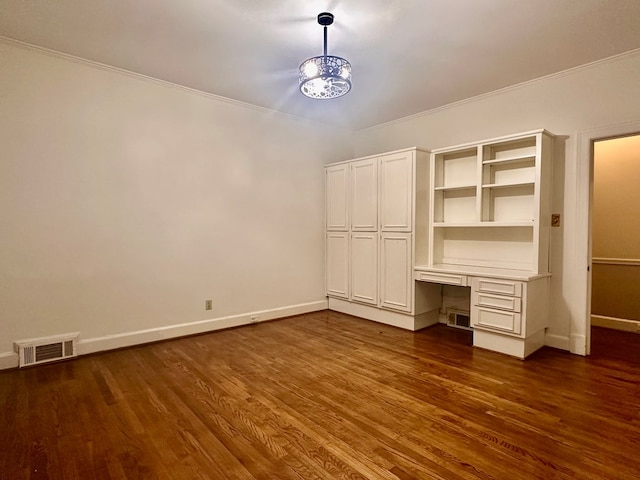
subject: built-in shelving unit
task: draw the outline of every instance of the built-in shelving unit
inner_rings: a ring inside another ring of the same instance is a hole
[[[542,346],[549,323],[548,306],[550,280],[549,263],[549,232],[551,225],[551,202],[550,185],[553,135],[543,129],[436,150],[430,153],[413,148],[326,165],[326,283],[329,308],[396,326],[416,330],[437,322],[452,312],[467,313],[444,302],[445,289],[454,289],[459,298],[468,297],[468,322],[473,329],[474,345],[523,358]]]
[[[501,138],[475,144],[470,144],[433,151],[431,158],[431,174],[433,181],[431,204],[429,265],[445,265],[494,266],[538,273],[547,272],[548,232],[549,223],[540,221],[550,215],[549,202],[540,200],[548,195],[540,190],[550,188],[541,179],[548,176],[550,167],[545,159],[549,155],[552,135],[543,130]]]
[[[419,281],[470,288],[470,318],[474,333],[474,345],[503,352],[523,358],[544,344],[545,329],[548,325],[549,253],[549,231],[551,223],[550,184],[553,135],[543,129],[530,132],[436,150],[430,156],[430,201],[428,261],[425,265],[415,264],[415,278]]]

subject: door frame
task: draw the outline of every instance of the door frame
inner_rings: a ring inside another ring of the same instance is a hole
[[[591,348],[591,298],[592,276],[592,216],[594,173],[594,143],[597,141],[640,134],[640,121],[626,123],[586,130],[578,132],[575,146],[577,154],[575,202],[575,239],[572,271],[576,274],[575,289],[573,294],[578,310],[572,319],[570,331],[570,352],[582,355],[589,355]]]

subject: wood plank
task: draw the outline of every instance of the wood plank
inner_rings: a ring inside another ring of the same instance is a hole
[[[80,358],[76,360],[20,370],[0,372],[0,480],[39,479],[272,479],[440,479],[564,479],[639,478],[640,470],[637,454],[640,443],[640,335],[593,328],[592,356],[584,358],[545,347],[525,361],[471,347],[471,333],[438,325],[420,332],[410,332],[327,310],[285,319]]]

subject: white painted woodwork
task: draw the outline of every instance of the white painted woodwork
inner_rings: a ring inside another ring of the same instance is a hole
[[[395,154],[385,155],[380,158],[379,172],[380,182],[380,231],[396,231],[409,232],[413,230],[412,210],[414,191],[413,186],[414,152],[406,151]]]
[[[640,333],[640,321],[631,319],[627,319],[591,314],[591,325],[635,333]]]
[[[425,310],[418,314],[413,315],[409,315],[404,312],[381,308],[376,308],[356,302],[349,301],[333,297],[329,297],[328,302],[329,309],[374,321],[413,331],[419,330],[426,327],[437,324],[439,320],[439,312],[438,305],[430,304],[430,308]]]
[[[513,226],[506,228],[494,226],[490,227],[481,227],[477,226],[468,228],[460,226],[450,227],[435,227],[433,231],[433,243],[432,254],[437,263],[433,264],[434,267],[446,266],[473,266],[519,270],[526,272],[530,271],[533,260],[532,243],[533,230],[531,226],[519,227]]]
[[[550,275],[530,279],[526,281],[480,277],[471,277],[471,323],[474,329],[474,345],[518,356],[524,358],[544,344],[544,334],[550,322],[549,295]],[[515,338],[505,341],[504,334]],[[505,345],[509,346],[505,351]]]
[[[523,282],[481,277],[473,277],[471,284],[471,323],[474,328],[482,328],[500,332],[520,335],[522,329],[521,300],[523,298]],[[524,292],[526,300],[526,286]]]
[[[543,329],[524,340],[513,336],[501,334],[497,334],[488,330],[476,328],[474,332],[473,346],[477,348],[482,348],[524,359],[531,354],[540,348],[545,345],[546,334]]]
[[[629,135],[640,132],[640,50],[626,54],[499,91],[359,132],[356,138],[355,151],[358,156],[389,150],[399,144],[421,144],[433,148],[464,143],[476,139],[498,136],[504,133],[531,130],[533,122],[551,127],[559,136],[555,138],[553,169],[553,212],[562,215],[560,228],[550,228],[551,244],[550,269],[553,273],[551,290],[552,322],[545,336],[544,344],[582,355],[588,354],[590,290],[590,207],[592,144],[594,140]]]
[[[543,129],[530,132],[436,150],[431,153],[430,178],[431,214],[429,224],[429,252],[427,265],[416,265],[415,280],[461,286],[470,285],[471,324],[475,331],[484,331],[478,336],[481,347],[523,355],[535,350],[534,346],[544,344],[544,332],[549,324],[548,314],[550,198],[550,183],[553,135]],[[504,342],[495,335],[517,336],[518,340]]]
[[[378,301],[378,234],[374,232],[355,232],[351,234],[351,300],[372,305],[377,305]]]
[[[543,130],[529,132],[432,151],[430,171],[432,189],[430,195],[432,205],[429,232],[429,257],[426,265],[462,265],[492,267],[543,273],[549,270],[550,182],[553,135]]]
[[[452,285],[459,286],[467,286],[467,279],[466,275],[451,274],[435,272],[417,272],[416,279],[420,281],[429,282]]]
[[[508,333],[520,334],[521,330],[521,315],[518,313],[487,308],[476,306],[472,307],[471,325],[475,328],[483,328]]]
[[[501,295],[494,295],[481,293],[478,291],[472,290],[471,295],[471,303],[480,307],[485,307],[495,309],[509,310],[515,312],[521,312],[521,299],[518,297],[512,297]]]
[[[347,231],[349,228],[349,176],[350,170],[348,165],[342,164],[325,168],[326,229],[333,231]]]
[[[349,298],[349,233],[345,232],[328,232],[326,236],[326,289],[327,295],[343,298]]]
[[[480,293],[489,293],[514,296],[515,297],[522,297],[522,282],[505,280],[500,280],[488,278],[475,278],[474,290]]]
[[[429,191],[428,152],[413,148],[327,165],[327,171],[349,171],[349,191],[347,209],[349,240],[349,257],[346,265],[335,257],[338,247],[334,244],[334,258],[327,260],[327,294],[330,298],[330,306],[335,305],[345,312],[407,328],[416,329],[437,322],[439,305],[439,288],[422,283],[416,288],[413,278],[414,257],[424,263],[428,257]],[[335,182],[340,191],[336,194],[331,191],[331,182],[327,182],[327,209],[332,209],[336,198],[342,198],[341,182]],[[398,321],[396,314],[412,316],[412,320]],[[337,242],[328,229],[327,242]],[[342,284],[345,270],[349,272],[347,285]],[[394,311],[394,315],[378,313],[383,310]],[[326,256],[332,255],[328,244]]]
[[[412,290],[413,274],[411,248],[411,234],[383,232],[380,236],[380,306],[396,310],[411,312],[413,288]]]
[[[353,162],[350,167],[351,173],[351,229],[354,231],[378,231],[378,161],[375,157]]]

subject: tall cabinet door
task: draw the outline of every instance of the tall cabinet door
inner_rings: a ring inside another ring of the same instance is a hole
[[[405,312],[412,312],[412,261],[411,234],[399,233],[381,233],[380,238],[380,306]]]
[[[326,236],[326,290],[328,296],[349,299],[349,233],[345,232],[328,232]]]
[[[332,231],[347,231],[349,228],[349,182],[350,164],[342,164],[325,168],[325,187],[326,209],[325,215],[326,229]]]
[[[366,159],[352,163],[351,168],[351,226],[353,231],[378,231],[378,168],[377,159]]]
[[[378,297],[378,234],[374,232],[357,232],[351,234],[351,300],[372,305],[377,305]]]
[[[379,169],[380,183],[380,222],[382,231],[410,232],[412,228],[413,200],[413,178],[414,152],[402,152],[381,157]]]

